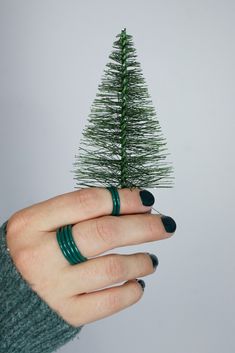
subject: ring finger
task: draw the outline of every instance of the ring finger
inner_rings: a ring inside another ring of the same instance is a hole
[[[63,292],[69,296],[76,296],[80,294],[88,293],[94,291],[99,290],[108,286],[133,279],[138,277],[142,277],[151,274],[156,270],[156,266],[153,265],[153,261],[148,253],[139,253],[124,255],[115,253],[101,256],[76,265],[71,266],[63,270],[63,279],[61,285],[64,283]],[[157,257],[155,263],[157,265],[158,262]]]

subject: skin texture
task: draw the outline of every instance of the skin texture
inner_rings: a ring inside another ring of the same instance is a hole
[[[18,211],[9,218],[7,226],[7,244],[12,258],[19,271],[32,288],[47,304],[67,321],[70,325],[77,327],[106,317],[116,313],[134,304],[140,300],[143,294],[143,290],[136,280],[137,277],[144,277],[155,272],[149,254],[141,252],[125,255],[114,253],[105,255],[104,252],[115,248],[156,241],[168,238],[174,234],[166,232],[159,215],[151,214],[151,206],[144,206],[141,201],[138,187],[132,190],[125,188],[119,189],[120,203],[120,216],[111,216],[113,205],[111,195],[107,189],[93,187],[63,194],[33,205]],[[61,252],[56,237],[56,228],[73,223],[72,232],[75,242],[83,255],[89,258],[86,262],[71,266]]]

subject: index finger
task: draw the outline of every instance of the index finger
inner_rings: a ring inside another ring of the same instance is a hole
[[[27,222],[27,228],[43,231],[53,231],[60,227],[69,224],[74,224],[89,219],[111,214],[113,209],[113,204],[111,192],[105,188],[99,187],[90,187],[59,195],[25,208],[19,211],[21,218]],[[118,191],[120,199],[120,215],[123,214],[144,213],[150,210],[155,200],[153,194],[146,190],[142,190],[138,188],[131,189],[127,188],[118,188]]]

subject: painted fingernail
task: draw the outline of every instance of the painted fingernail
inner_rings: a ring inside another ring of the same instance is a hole
[[[143,292],[145,287],[145,283],[142,279],[138,279],[137,282],[141,285]]]
[[[154,204],[155,200],[154,195],[150,192],[146,190],[142,190],[139,192],[142,203],[145,206],[150,206]]]
[[[161,216],[161,219],[163,224],[166,231],[167,232],[171,233],[175,232],[176,228],[176,223],[173,218],[172,218],[168,216],[163,216],[165,215]]]
[[[157,265],[158,267],[159,261],[156,255],[154,254],[149,254],[149,255],[151,258],[153,266],[154,269],[156,269]]]

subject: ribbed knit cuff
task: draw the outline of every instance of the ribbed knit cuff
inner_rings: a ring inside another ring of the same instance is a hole
[[[76,328],[67,323],[57,312],[50,308],[46,302],[39,297],[37,293],[33,290],[17,269],[7,249],[6,236],[6,232],[7,220],[1,225],[0,232],[0,353],[47,353],[54,352],[60,347],[75,337],[80,331],[84,325]]]

